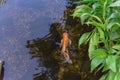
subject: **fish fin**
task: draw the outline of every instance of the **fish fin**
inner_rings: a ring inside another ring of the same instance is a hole
[[[67,63],[72,64],[72,60],[70,59],[69,55],[68,55],[63,62],[63,63]]]
[[[72,43],[71,39],[69,39],[69,45],[73,44]]]
[[[61,39],[61,42],[60,47],[62,47],[63,41],[63,39]]]

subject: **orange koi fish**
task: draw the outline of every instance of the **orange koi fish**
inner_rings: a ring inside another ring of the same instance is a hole
[[[67,47],[68,49],[68,47],[71,43],[71,39],[70,41],[69,36],[67,32],[63,32],[63,34],[61,42],[61,51],[63,55],[66,60],[66,62],[71,63],[70,56],[69,58]]]

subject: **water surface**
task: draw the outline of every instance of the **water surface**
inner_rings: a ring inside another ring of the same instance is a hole
[[[37,63],[37,59],[32,59],[31,61],[31,55],[28,54],[28,49],[26,49],[25,44],[26,46],[26,41],[29,40],[39,37],[42,37],[48,33],[49,31],[50,24],[54,22],[60,22],[60,19],[63,15],[63,11],[65,10],[66,2],[65,0],[9,0],[7,1],[1,5],[0,12],[0,52],[0,60],[6,61],[5,62],[4,68],[5,68],[4,80],[33,80],[33,75],[36,71],[35,72],[35,68],[38,64]]]

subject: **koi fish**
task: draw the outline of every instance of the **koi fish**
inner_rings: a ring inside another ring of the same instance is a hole
[[[64,52],[66,51],[68,46],[71,44],[71,40],[69,39],[68,34],[69,33],[65,32],[63,33],[63,37],[61,41],[61,47],[62,47],[61,51]]]
[[[69,36],[67,32],[63,32],[63,34],[61,42],[61,52],[63,55],[65,59],[64,63],[65,62],[72,63],[72,62],[68,54],[68,50],[67,49],[70,44],[71,44],[71,39],[70,41]]]

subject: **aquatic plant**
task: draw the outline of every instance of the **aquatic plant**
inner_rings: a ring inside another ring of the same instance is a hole
[[[79,41],[79,46],[84,43],[89,42],[89,47],[88,51],[89,53],[89,57],[91,61],[91,71],[97,70],[96,71],[102,70],[102,72],[105,72],[100,79],[101,80],[119,80],[120,78],[120,43],[120,0],[81,0],[77,2],[74,2],[81,5],[79,7],[78,5],[74,11],[73,16],[73,17],[77,17],[80,18],[80,21],[83,25],[86,24],[91,27],[93,28],[93,30],[89,32],[84,33],[80,38]]]

